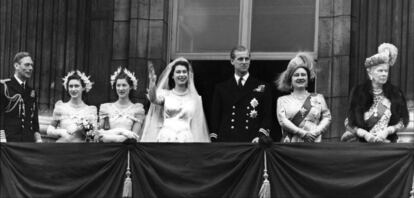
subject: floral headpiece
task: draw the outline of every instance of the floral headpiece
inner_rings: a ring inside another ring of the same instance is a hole
[[[115,82],[115,80],[119,74],[124,73],[130,78],[133,83],[133,87],[131,87],[135,90],[137,90],[138,82],[137,78],[135,77],[135,73],[133,72],[131,72],[125,68],[122,68],[121,66],[111,75],[110,79],[111,87],[113,87]]]
[[[398,54],[398,50],[393,44],[387,43],[382,43],[378,48],[378,53],[370,57],[366,58],[364,66],[367,68],[381,64],[387,63],[389,66],[393,66],[395,64]]]
[[[63,85],[66,91],[67,89],[68,91],[67,85],[69,77],[75,74],[76,73],[81,79],[85,85],[85,91],[88,92],[92,89],[93,82],[92,82],[89,80],[90,76],[86,76],[85,73],[78,71],[80,70],[76,70],[74,71],[70,71],[63,79]]]

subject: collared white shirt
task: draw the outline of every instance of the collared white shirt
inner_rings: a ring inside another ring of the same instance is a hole
[[[241,78],[242,78],[241,82],[243,86],[244,86],[249,76],[249,73],[245,74],[245,75],[241,77],[236,74],[234,74],[234,75],[236,82],[237,84],[239,80]]]
[[[25,83],[27,82],[21,80],[21,78],[20,80],[16,74],[14,74],[14,76],[18,83],[21,85],[23,84],[23,87],[25,87]]]

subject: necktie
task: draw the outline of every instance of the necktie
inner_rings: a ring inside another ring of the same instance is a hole
[[[238,85],[239,89],[242,89],[243,87],[242,80],[244,79],[240,77],[238,81]]]
[[[25,89],[25,83],[21,83],[22,88]]]

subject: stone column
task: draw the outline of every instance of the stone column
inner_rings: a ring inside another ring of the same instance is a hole
[[[319,22],[318,45],[317,80],[316,81],[316,92],[320,93],[324,95],[332,114],[332,120],[330,128],[323,136],[324,141],[339,141],[340,137],[344,131],[344,121],[346,114],[349,90],[349,73],[350,47],[351,1],[347,0],[319,0]]]

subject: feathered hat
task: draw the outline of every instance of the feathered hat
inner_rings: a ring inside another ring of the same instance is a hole
[[[393,66],[395,64],[398,54],[398,50],[393,44],[387,43],[382,43],[378,48],[378,53],[370,57],[366,58],[364,66],[367,68],[381,64],[385,64],[384,63],[389,64],[389,66]]]
[[[299,68],[304,68],[308,70],[310,75],[309,78],[311,79],[315,79],[314,62],[313,58],[309,53],[305,52],[300,52],[292,59],[290,61],[288,65],[286,70],[280,74],[280,75],[276,81],[277,86],[280,91],[287,92],[291,91],[292,87],[291,86],[291,78],[294,72]]]

